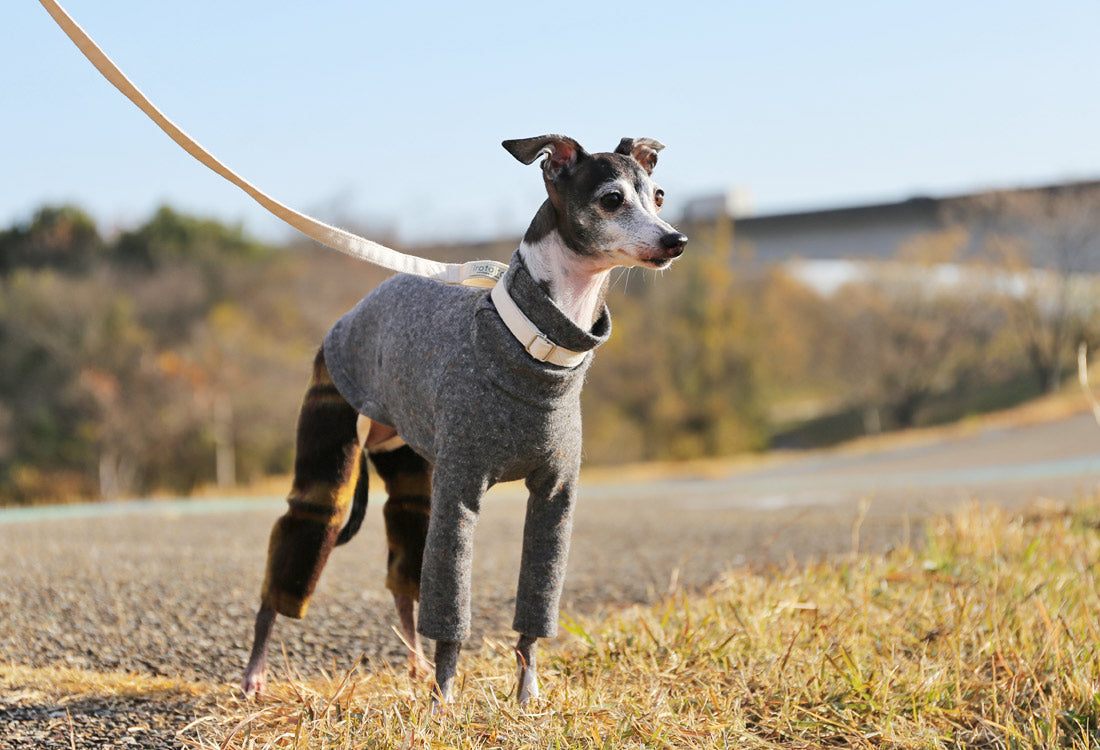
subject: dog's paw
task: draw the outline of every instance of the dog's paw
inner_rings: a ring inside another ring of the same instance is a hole
[[[243,696],[246,699],[257,697],[262,694],[266,686],[266,670],[246,670],[242,678],[240,685]]]
[[[533,670],[521,668],[519,672],[519,683],[517,699],[520,707],[524,709],[528,708],[532,701],[537,701],[539,698],[539,686],[537,676]]]
[[[439,717],[447,715],[454,704],[453,696],[449,694],[446,696],[440,696],[437,690],[433,688],[430,714],[434,717]]]
[[[424,656],[418,654],[410,656],[408,672],[409,676],[415,680],[421,680],[432,676],[433,672],[433,667]]]

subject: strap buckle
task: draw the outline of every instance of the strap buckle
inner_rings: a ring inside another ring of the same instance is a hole
[[[537,333],[525,347],[528,354],[538,361],[545,362],[551,358],[559,347],[541,333]]]

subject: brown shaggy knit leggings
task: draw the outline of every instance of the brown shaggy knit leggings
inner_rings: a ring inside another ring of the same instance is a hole
[[[355,471],[357,457],[361,456],[356,429],[358,414],[337,391],[325,364],[322,351],[315,359],[313,375],[299,415],[294,476],[286,513],[276,521],[270,536],[266,572],[261,594],[261,605],[290,618],[303,618],[324,566],[337,542],[350,497],[345,489]],[[370,455],[386,487],[388,498],[383,510],[388,541],[387,586],[392,592],[418,599],[422,556],[428,527],[431,487],[431,465],[405,445],[392,451]],[[367,463],[360,458],[360,472],[354,495],[356,504],[365,507],[367,494]]]

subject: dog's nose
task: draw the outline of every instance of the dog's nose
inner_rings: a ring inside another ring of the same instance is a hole
[[[672,232],[662,236],[660,240],[661,245],[665,248],[670,258],[675,258],[680,256],[683,252],[689,237],[679,232]]]

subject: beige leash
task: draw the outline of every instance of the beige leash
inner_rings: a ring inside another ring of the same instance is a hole
[[[324,223],[278,202],[238,175],[216,158],[156,108],[55,0],[38,0],[61,28],[104,77],[139,108],[179,145],[200,162],[244,191],[268,211],[321,244],[355,257],[397,272],[418,275],[449,283],[491,288],[502,276],[508,266],[494,261],[474,261],[461,264],[437,262],[409,255]]]

